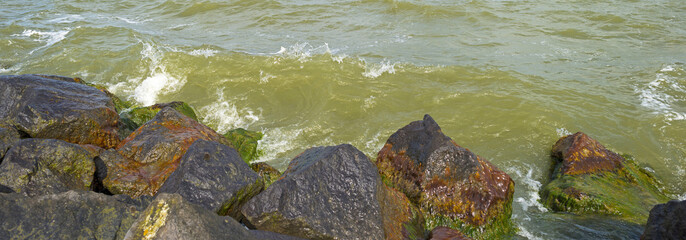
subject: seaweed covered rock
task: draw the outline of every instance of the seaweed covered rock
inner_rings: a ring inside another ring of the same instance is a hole
[[[265,188],[272,184],[274,182],[278,180],[281,175],[280,171],[264,162],[259,162],[261,163],[254,163],[250,164],[250,168],[254,171],[262,178],[264,182]]]
[[[10,237],[14,239],[122,239],[139,214],[145,207],[145,201],[135,201],[123,195],[111,196],[88,191],[69,191],[62,193],[31,197],[18,193],[6,194],[0,194],[0,218],[2,222],[0,226],[0,238]]]
[[[177,167],[181,158],[194,141],[200,139],[228,144],[228,141],[211,129],[182,114],[168,107],[163,109],[151,120],[147,122],[119,144],[116,153],[109,151],[102,154],[101,158],[107,166],[107,177],[102,181],[106,188],[114,194],[127,194],[133,197],[144,195],[154,195],[169,176]]]
[[[413,122],[399,130],[391,136],[378,154],[376,164],[386,184],[402,192],[413,202],[417,204],[425,215],[427,230],[439,226],[447,226],[461,231],[473,237],[478,234],[478,238],[496,238],[501,235],[512,233],[513,229],[510,219],[512,198],[514,191],[514,183],[508,175],[481,157],[458,145],[441,131],[440,127],[429,115],[425,115],[423,120]]]
[[[176,101],[173,102],[156,104],[154,105],[142,107],[135,107],[122,111],[120,114],[122,121],[126,126],[129,130],[133,131],[142,125],[149,121],[153,119],[159,111],[167,107],[169,107],[190,118],[194,120],[194,121],[198,121],[197,115],[191,106],[184,102]]]
[[[391,206],[397,209],[388,209],[381,202],[396,204],[403,199],[388,195],[373,163],[360,151],[348,144],[342,145],[310,148],[292,160],[281,178],[243,206],[242,211],[249,223],[258,229],[271,231],[309,239],[384,239],[389,230],[385,230],[387,226],[404,224],[411,225],[413,221],[403,222],[403,218],[383,217],[384,213],[404,212],[409,202]],[[394,222],[389,224],[385,220]]]
[[[12,126],[22,133],[33,138],[43,138],[60,139],[68,142],[80,144],[91,144],[110,149],[119,143],[118,129],[119,117],[109,96],[94,88],[74,81],[64,77],[32,75],[2,75],[0,79],[0,118],[0,125]]]
[[[641,240],[659,239],[686,239],[686,200],[683,201],[672,200],[666,203],[656,205],[650,210],[650,214],[643,235],[641,236]]]
[[[251,162],[259,157],[259,153],[257,149],[258,141],[262,139],[263,135],[261,132],[249,131],[242,128],[237,128],[230,131],[223,135],[231,142],[234,147],[240,154],[243,160],[247,163]]]
[[[440,226],[433,229],[430,234],[428,240],[467,240],[471,239],[463,234],[459,231],[446,227],[445,227]]]
[[[583,133],[579,132],[574,134],[560,138],[553,147],[552,156],[557,162],[553,171],[550,182],[541,189],[542,202],[548,207],[555,211],[562,211],[583,214],[613,215],[620,219],[639,224],[644,224],[648,216],[648,211],[653,205],[670,200],[659,189],[659,182],[648,172],[637,166],[633,160],[626,159],[618,154],[608,150],[598,142]]]
[[[194,142],[180,161],[180,165],[170,176],[157,193],[178,193],[187,201],[204,207],[221,215],[227,215],[239,220],[241,219],[240,208],[245,202],[263,190],[263,180],[245,164],[234,149],[220,143],[198,139]]]
[[[96,155],[92,152],[85,149],[79,145],[55,139],[23,139],[10,148],[0,166],[0,184],[9,187],[15,192],[20,192],[30,196],[63,192],[70,190],[91,190],[95,172],[95,165],[93,160]]]
[[[5,154],[10,147],[20,140],[20,136],[18,132],[12,128],[6,128],[0,127],[0,163],[2,163],[2,160]]]
[[[177,194],[173,194],[161,193],[153,201],[139,216],[126,234],[125,239],[247,239],[256,239],[251,232],[231,217],[226,216],[222,217],[213,212],[202,207],[188,202]]]

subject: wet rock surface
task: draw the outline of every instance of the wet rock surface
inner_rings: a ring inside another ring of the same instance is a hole
[[[0,166],[0,183],[16,192],[20,192],[30,196],[63,192],[70,190],[91,190],[96,168],[93,160],[96,155],[92,152],[85,149],[82,146],[55,139],[25,139],[16,143],[6,154]]]
[[[350,145],[340,145],[327,147],[316,147],[307,150],[292,160],[282,177],[243,206],[242,211],[250,223],[258,229],[271,231],[309,239],[384,239],[382,212],[378,199],[383,187],[375,167],[364,154]]]
[[[14,239],[122,239],[129,228],[148,202],[144,201],[136,201],[124,196],[112,196],[86,191],[69,191],[61,193],[32,197],[28,197],[20,193],[0,194],[0,218],[2,222],[0,226],[0,238],[10,237]]]
[[[431,232],[429,236],[428,240],[467,240],[471,239],[460,232],[456,230],[446,227],[435,227]]]
[[[186,116],[196,121],[198,121],[197,115],[191,106],[184,102],[174,101],[175,102],[161,103],[149,106],[141,107],[134,107],[121,111],[120,116],[123,122],[127,128],[133,131],[147,122],[153,119],[158,112],[164,108],[169,107]]]
[[[659,189],[660,183],[653,177],[651,173],[641,168],[633,161],[608,150],[598,142],[583,133],[579,132],[562,138],[553,146],[552,156],[557,162],[552,174],[550,182],[541,189],[542,202],[552,210],[570,212],[578,214],[589,214],[612,215],[619,219],[634,223],[644,224],[648,216],[648,211],[653,205],[670,200]]]
[[[239,208],[248,200],[263,190],[263,180],[243,161],[235,150],[225,145],[212,141],[196,140],[181,159],[179,167],[174,171],[157,193],[178,193],[187,201],[204,207],[221,215],[227,215],[239,220],[243,217]]]
[[[12,128],[6,128],[0,127],[0,163],[2,163],[2,160],[7,150],[13,145],[20,140],[20,136],[18,132]]]
[[[232,143],[234,148],[238,151],[242,158],[247,164],[258,158],[259,154],[257,149],[258,141],[262,139],[263,135],[261,132],[250,131],[242,128],[237,128],[230,131],[223,135]]]
[[[121,142],[117,148],[117,154],[111,153],[102,158],[108,169],[108,175],[103,182],[108,190],[116,194],[127,194],[133,197],[144,195],[154,195],[169,176],[178,166],[180,158],[184,155],[193,142],[199,139],[218,142],[230,145],[224,138],[213,130],[178,112],[168,107],[163,109],[151,120],[146,123]]]
[[[515,184],[509,176],[481,157],[458,145],[441,131],[440,127],[429,115],[425,115],[423,120],[413,122],[400,129],[389,138],[377,157],[376,164],[386,184],[405,194],[409,199],[420,207],[425,216],[427,228],[431,229],[437,226],[447,226],[463,231],[468,234],[476,234],[484,229],[479,235],[484,238],[490,238],[513,232],[510,220],[512,198]]]
[[[78,83],[65,77],[32,75],[2,75],[0,81],[0,125],[12,126],[22,133],[33,138],[45,138],[60,139],[68,142],[80,144],[93,144],[105,148],[111,148],[117,145],[119,141],[118,132],[118,124],[119,118],[111,99],[104,93],[92,87]]]
[[[686,201],[681,201],[673,200],[666,203],[657,205],[652,208],[643,234],[641,237],[642,240],[659,239],[686,239]]]
[[[250,168],[258,174],[263,180],[266,189],[266,187],[267,187],[279,179],[281,175],[280,171],[264,162],[259,162],[261,163],[254,163],[250,164]]]
[[[139,216],[128,231],[124,239],[247,239],[256,239],[251,232],[231,217],[226,216],[222,217],[213,212],[195,204],[190,203],[177,194],[172,194],[162,193],[157,196]]]

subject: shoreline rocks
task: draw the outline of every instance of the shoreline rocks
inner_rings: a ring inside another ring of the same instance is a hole
[[[582,215],[589,214],[610,215],[623,220],[640,224],[644,224],[648,216],[648,210],[656,204],[670,200],[660,189],[660,184],[650,173],[639,167],[631,159],[626,159],[618,154],[608,150],[602,145],[585,134],[578,131],[578,133],[560,138],[554,146],[551,155],[557,162],[550,181],[541,190],[541,200],[544,205],[555,211],[564,211]]]
[[[443,134],[439,126],[429,115],[425,115],[423,120],[413,122],[397,131],[391,136],[378,154],[376,164],[386,184],[402,192],[421,209],[426,220],[427,230],[440,226],[445,226],[462,231],[467,235],[486,239],[514,233],[514,228],[510,222],[512,198],[514,191],[514,183],[509,176],[481,157],[458,145],[451,139]]]
[[[645,230],[640,239],[642,240],[657,239],[682,239],[686,238],[686,213],[686,200],[683,201],[672,200],[666,203],[655,205],[650,211],[650,213]]]

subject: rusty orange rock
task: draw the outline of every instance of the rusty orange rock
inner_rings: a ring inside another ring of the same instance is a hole
[[[488,233],[483,236],[495,236],[512,232],[512,227],[510,221],[512,196],[514,192],[514,183],[508,175],[481,157],[458,145],[441,131],[440,127],[428,114],[423,120],[413,122],[399,130],[391,136],[378,154],[376,164],[386,184],[404,193],[409,199],[420,207],[425,216],[428,228],[439,226],[449,226],[453,228],[463,230],[468,234],[475,233],[477,228],[485,228]]]
[[[133,197],[137,197],[141,195],[154,195],[168,177],[178,166],[181,158],[194,141],[200,139],[219,142],[231,146],[226,139],[207,126],[203,125],[171,108],[164,108],[150,121],[146,123],[119,144],[116,149],[116,153],[111,152],[101,157],[108,168],[108,175],[103,182],[107,189],[116,194],[127,194]]]
[[[562,161],[561,173],[568,175],[573,175],[591,173],[601,171],[611,171],[623,167],[624,158],[613,152],[608,150],[598,142],[582,132],[577,132],[575,134],[563,137],[558,140],[553,147],[552,152],[553,157]]]
[[[468,237],[459,231],[446,227],[437,227],[432,230],[428,239],[431,240],[469,240],[472,239]]]

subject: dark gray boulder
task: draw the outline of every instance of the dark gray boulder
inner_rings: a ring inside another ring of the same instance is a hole
[[[17,143],[7,152],[3,161],[0,165],[0,184],[10,188],[14,191],[23,193],[30,196],[64,192],[70,190],[90,190],[95,172],[95,166],[93,159],[97,154],[89,151],[78,145],[55,139],[23,139]]]
[[[250,231],[255,238],[263,240],[305,240],[302,238],[287,235],[285,235],[273,232],[258,230],[252,230]]]
[[[146,209],[142,212],[126,234],[125,239],[247,239],[256,239],[251,232],[231,217],[225,216],[220,216],[215,213],[200,206],[190,203],[177,194],[171,194],[163,193],[158,195]]]
[[[51,76],[29,75],[2,75],[0,79],[0,125],[12,126],[22,133],[34,138],[44,138],[59,139],[78,144],[91,144],[106,148],[112,148],[118,144],[118,124],[119,118],[111,98],[106,94],[93,87],[72,81],[66,81],[70,78]]]
[[[650,212],[650,214],[643,234],[641,237],[642,240],[657,239],[686,239],[686,201],[672,200],[666,203],[655,205]]]
[[[241,219],[240,208],[245,202],[263,190],[264,183],[261,177],[251,169],[249,165],[244,162],[236,150],[221,143],[199,139],[194,142],[180,160],[180,164],[161,187],[158,193],[177,193],[189,202],[202,206],[221,215],[227,215],[239,220]]]
[[[61,193],[32,197],[28,197],[20,193],[0,194],[0,239],[10,238],[15,239],[123,239],[126,232],[136,219],[138,215],[145,207],[146,201],[135,201],[124,195],[110,196],[88,191],[70,191]]]
[[[13,145],[20,140],[20,136],[17,131],[12,128],[6,128],[0,127],[0,163],[1,163],[7,150]]]
[[[309,239],[384,239],[383,219],[379,199],[384,193],[384,187],[373,163],[361,152],[351,145],[344,145],[310,148],[291,161],[282,178],[274,183],[243,206],[242,211],[249,223],[260,230],[266,230]]]

